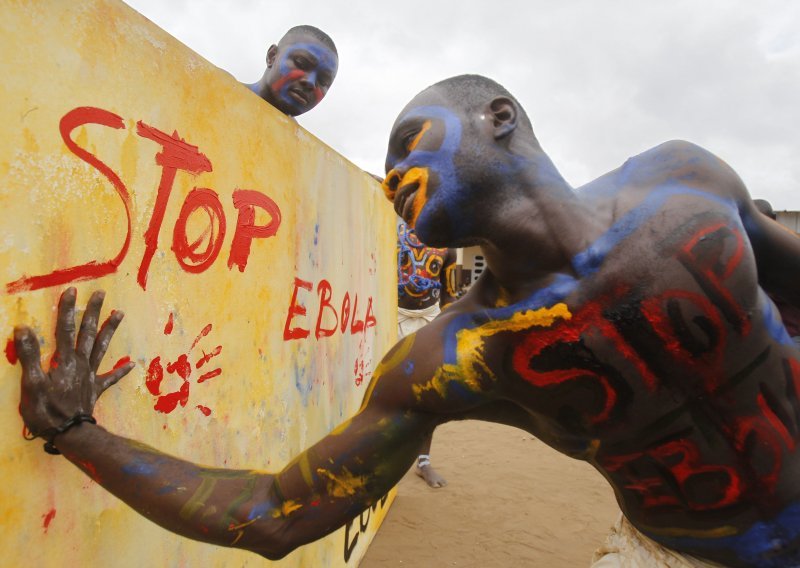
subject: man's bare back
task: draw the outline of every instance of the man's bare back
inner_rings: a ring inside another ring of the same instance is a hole
[[[796,539],[800,531],[800,505],[795,487],[800,420],[800,358],[761,287],[773,289],[799,305],[800,241],[757,212],[737,175],[719,159],[692,144],[676,142],[658,146],[577,191],[568,186],[539,145],[522,108],[502,87],[482,77],[464,76],[445,81],[422,92],[401,112],[390,137],[384,188],[396,210],[430,246],[481,245],[489,267],[469,293],[429,325],[398,343],[377,367],[360,412],[275,474],[204,468],[172,458],[86,423],[57,435],[55,442],[66,457],[85,469],[88,462],[106,487],[167,529],[201,540],[245,548],[273,559],[331,531],[380,498],[403,475],[418,453],[419,441],[440,423],[461,418],[478,418],[520,426],[566,454],[591,462],[613,486],[625,516],[643,533],[671,549],[734,566],[795,566],[800,560]],[[50,411],[53,389],[44,388],[36,338],[26,327],[15,332],[23,371],[23,417],[31,431],[46,436],[70,414]],[[59,355],[66,357],[74,340],[65,330],[74,318],[74,292],[68,291],[59,307]],[[183,514],[185,502],[211,474],[215,479],[205,514]],[[145,464],[154,474],[131,484],[120,464]],[[166,479],[187,488],[185,497],[160,492]],[[91,331],[100,313],[95,297],[86,311]],[[92,378],[79,374],[59,379],[69,385],[83,385]],[[80,333],[77,353],[86,352],[86,334]],[[92,396],[76,409],[91,414]]]

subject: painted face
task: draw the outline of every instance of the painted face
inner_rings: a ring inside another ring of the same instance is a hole
[[[457,221],[459,214],[458,186],[454,158],[461,142],[462,128],[460,119],[450,110],[442,106],[422,106],[411,109],[399,119],[392,133],[386,163],[387,175],[383,184],[383,189],[388,199],[394,202],[396,212],[424,238],[437,215],[443,212],[453,221]]]
[[[419,241],[413,230],[403,224],[398,229],[398,242],[397,246],[398,262],[398,295],[407,296],[420,300],[431,298],[439,299],[441,284],[440,276],[447,249],[441,248],[428,247]]]
[[[282,110],[288,114],[298,115],[308,111],[319,103],[326,94],[336,75],[338,68],[338,57],[329,49],[320,43],[310,42],[297,42],[280,47],[275,71],[270,78],[270,87]]]

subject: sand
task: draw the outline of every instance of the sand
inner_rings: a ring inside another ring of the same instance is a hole
[[[411,471],[400,481],[397,498],[361,564],[361,568],[406,567],[422,568],[451,566],[485,568],[514,566],[519,567],[570,568],[588,566],[593,552],[602,542],[619,513],[612,491],[603,478],[590,466],[557,453],[524,431],[505,426],[474,421],[447,424],[436,430],[431,454],[434,466],[448,481],[448,486],[433,490]]]

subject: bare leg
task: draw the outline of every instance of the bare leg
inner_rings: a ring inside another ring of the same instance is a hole
[[[421,453],[418,457],[414,472],[419,476],[432,488],[440,488],[445,486],[447,482],[443,477],[438,474],[430,464],[430,449],[432,441],[432,435],[426,438],[422,448]]]

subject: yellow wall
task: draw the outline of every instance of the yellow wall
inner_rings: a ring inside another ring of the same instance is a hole
[[[106,428],[202,464],[273,470],[357,410],[374,365],[395,339],[394,215],[375,182],[289,119],[125,5],[111,0],[88,2],[1,2],[0,115],[0,314],[4,345],[15,323],[30,323],[44,337],[43,354],[47,358],[53,347],[54,306],[67,281],[78,276],[79,303],[98,287],[108,290],[106,308],[122,308],[127,315],[106,359],[107,367],[129,354],[138,367],[101,399],[95,415]],[[256,566],[268,563],[257,556],[196,543],[170,534],[134,514],[63,459],[44,454],[40,442],[24,442],[19,414],[19,371],[9,350],[0,360],[0,537],[4,566]],[[391,500],[344,529],[287,557],[280,566],[355,566]],[[263,227],[281,220],[275,235],[253,238],[245,264],[230,253],[241,211],[233,204],[235,190],[253,190],[258,200],[254,223]],[[145,234],[152,222],[159,183],[167,189],[170,171],[175,175],[144,285]],[[330,330],[341,316],[344,295],[350,295],[350,323],[327,337],[316,337],[321,281],[329,282],[332,308],[324,308],[320,326]],[[187,387],[165,368],[183,355],[193,365],[184,402],[167,412],[170,398],[158,397]],[[187,197],[194,188],[211,204],[187,216],[186,237],[174,230]],[[287,327],[311,330],[307,338],[284,338],[297,281],[310,282],[311,292],[299,286],[296,303],[308,313],[294,316]],[[195,272],[183,268],[174,249],[195,242]],[[146,384],[146,374],[158,357],[165,374],[160,389]],[[376,325],[354,332],[351,321],[366,321],[369,301]],[[227,228],[222,239],[217,218],[212,236],[206,230],[221,210]],[[221,346],[221,351],[198,369],[195,363]],[[204,263],[210,241],[222,244]]]

